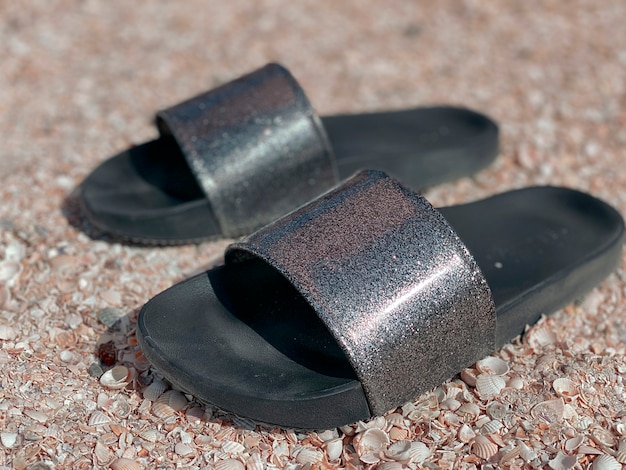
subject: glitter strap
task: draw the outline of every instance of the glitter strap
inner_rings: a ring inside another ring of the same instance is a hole
[[[373,414],[381,414],[408,401],[444,381],[495,349],[495,307],[490,290],[476,262],[442,215],[421,196],[407,189],[383,173],[370,171],[359,173],[340,186],[309,204],[253,234],[245,241],[231,245],[227,251],[226,263],[235,263],[253,257],[261,258],[281,272],[300,292],[319,316],[342,348],[359,378]]]
[[[286,69],[276,64],[271,64],[213,90],[157,114],[157,122],[162,135],[172,135],[176,140],[191,169],[207,197],[220,224],[224,236],[235,236],[255,230],[307,202],[336,184],[338,178],[330,146],[322,124],[299,85]]]

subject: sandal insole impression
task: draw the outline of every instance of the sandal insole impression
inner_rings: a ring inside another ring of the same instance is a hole
[[[257,259],[238,265],[218,267],[173,286],[147,303],[138,317],[138,337],[147,358],[173,385],[223,409],[267,423],[306,429],[326,429],[368,418],[370,414],[362,389],[343,353],[312,309],[280,273]],[[478,263],[492,291],[497,313],[496,347],[501,347],[545,314],[550,313],[580,297],[595,286],[615,268],[620,259],[624,226],[621,216],[604,202],[574,190],[550,187],[535,187],[504,193],[478,202],[438,209],[454,229]]]

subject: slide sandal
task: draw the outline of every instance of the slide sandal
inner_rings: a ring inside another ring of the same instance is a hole
[[[160,138],[131,148],[105,161],[88,176],[81,186],[82,202],[88,217],[95,226],[122,239],[144,243],[179,244],[248,234],[320,195],[360,169],[375,168],[400,177],[405,184],[417,189],[470,174],[488,165],[496,156],[498,149],[498,127],[487,117],[467,109],[448,107],[419,108],[394,112],[318,117],[297,82],[284,67],[270,64],[254,72],[157,114]]]
[[[150,300],[139,312],[137,336],[145,356],[174,386],[224,410],[269,424],[306,429],[328,429],[389,412],[446,380],[522,333],[527,325],[582,296],[608,275],[620,262],[624,225],[621,216],[604,202],[575,190],[553,187],[534,187],[500,194],[481,201],[435,210],[425,199],[381,172],[362,171],[335,189],[226,249],[225,264],[175,285]]]

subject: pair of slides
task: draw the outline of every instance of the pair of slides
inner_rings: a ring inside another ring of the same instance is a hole
[[[407,402],[505,344],[544,314],[562,307],[595,286],[615,268],[620,259],[624,227],[622,217],[607,204],[587,194],[565,188],[533,186],[464,205],[436,209],[414,190],[475,172],[495,159],[498,145],[497,125],[483,115],[460,108],[424,108],[397,112],[318,118],[294,78],[283,67],[272,64],[157,115],[161,137],[105,161],[82,184],[83,203],[92,223],[120,237],[137,241],[169,244],[252,234],[226,248],[225,264],[177,284],[147,302],[138,316],[138,339],[146,357],[175,386],[214,406],[266,423],[306,429],[328,429],[384,413]]]

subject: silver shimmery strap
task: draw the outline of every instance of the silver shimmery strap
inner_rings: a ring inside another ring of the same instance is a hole
[[[441,214],[419,195],[405,188],[384,173],[369,171],[358,173],[339,187],[285,217],[253,234],[246,241],[231,245],[227,251],[226,263],[233,263],[253,257],[261,258],[281,272],[299,291],[318,314],[344,351],[360,380],[373,415],[378,415],[399,406],[456,374],[462,369],[495,350],[495,308],[490,290],[474,259]]]
[[[278,64],[270,64],[249,74],[159,113],[156,118],[161,134],[174,137],[209,201],[225,236],[237,236],[257,229],[305,203],[334,186],[339,181],[329,142],[322,124],[299,85],[287,70]]]

